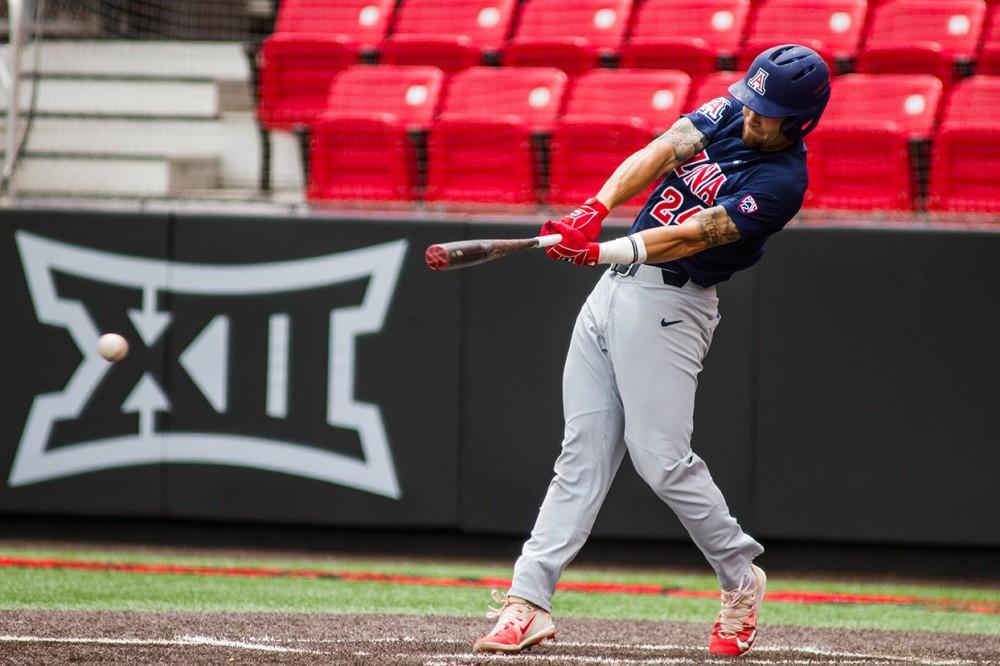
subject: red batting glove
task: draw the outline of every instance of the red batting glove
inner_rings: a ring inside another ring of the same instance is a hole
[[[547,256],[554,260],[567,261],[580,266],[594,266],[598,263],[599,251],[599,244],[588,240],[583,231],[562,222],[548,221],[541,227],[540,235],[561,234],[562,238],[560,243],[546,249]]]
[[[572,212],[559,221],[581,231],[588,241],[596,241],[600,233],[603,221],[609,213],[608,209],[593,196]]]

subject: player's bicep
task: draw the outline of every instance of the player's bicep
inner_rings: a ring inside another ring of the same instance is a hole
[[[653,145],[664,151],[664,161],[656,177],[661,177],[685,162],[702,150],[707,144],[707,138],[689,119],[682,117],[675,122],[667,131],[654,140]]]

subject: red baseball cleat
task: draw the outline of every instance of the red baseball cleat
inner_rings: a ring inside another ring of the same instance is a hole
[[[710,636],[709,647],[710,654],[732,656],[741,656],[750,650],[754,643],[757,633],[757,625],[759,609],[765,593],[766,581],[765,571],[755,565],[750,566],[756,580],[754,586],[749,589],[739,589],[722,593],[722,606]]]
[[[474,643],[473,650],[479,652],[492,652],[515,653],[540,643],[548,638],[555,639],[555,627],[550,614],[544,610],[524,600],[513,597],[503,597],[495,589],[492,594],[494,600],[502,605],[498,608],[491,608],[487,618],[498,618],[496,625],[491,632]]]

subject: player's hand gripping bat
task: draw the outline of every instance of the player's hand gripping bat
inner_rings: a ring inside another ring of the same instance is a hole
[[[431,270],[438,271],[457,269],[484,263],[525,249],[550,247],[557,244],[563,239],[559,233],[524,239],[490,239],[457,241],[431,245],[425,250],[425,263]]]

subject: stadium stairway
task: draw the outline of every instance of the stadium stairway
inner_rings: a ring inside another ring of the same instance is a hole
[[[13,183],[19,194],[148,197],[213,196],[245,199],[253,196],[259,178],[259,138],[250,90],[248,62],[239,43],[66,40],[43,42],[38,59],[38,86],[31,130]],[[298,140],[290,134],[272,133],[272,181],[275,191],[300,193],[303,187]],[[26,112],[31,103],[31,75],[36,59],[29,45],[22,57],[22,93],[19,107]],[[5,112],[9,100],[2,98],[0,103]]]

